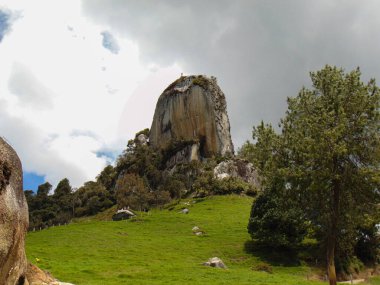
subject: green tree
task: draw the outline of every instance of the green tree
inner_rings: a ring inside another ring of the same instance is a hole
[[[361,73],[358,69],[346,74],[343,70],[335,67],[327,66],[320,71],[311,73],[312,89],[303,88],[297,97],[288,99],[288,108],[285,118],[281,121],[282,133],[282,144],[283,157],[286,161],[281,170],[289,193],[292,197],[300,197],[301,206],[319,233],[320,239],[326,250],[327,268],[330,284],[336,284],[335,255],[340,242],[354,230],[359,222],[360,217],[374,209],[379,200],[379,184],[380,142],[379,138],[380,130],[380,92],[373,79],[366,85],[360,79]]]
[[[74,212],[73,197],[72,188],[68,179],[64,177],[58,184],[56,188],[52,197],[54,201],[59,208],[56,217],[55,223],[68,223],[74,214]]]
[[[149,209],[150,204],[154,198],[152,194],[148,189],[145,184],[143,179],[139,176],[135,174],[127,174],[120,176],[116,183],[116,194],[117,204],[119,208],[130,207],[141,211]]]
[[[265,246],[278,249],[294,249],[300,244],[307,233],[308,225],[304,213],[293,200],[281,196],[282,192],[278,187],[283,187],[283,182],[278,180],[277,184],[274,184],[276,188],[267,189],[259,194],[252,206],[248,227],[248,231],[253,239],[258,241]]]
[[[52,188],[52,185],[48,182],[46,182],[38,186],[37,195],[38,196],[47,196]]]
[[[277,150],[277,145],[279,137],[275,132],[271,124],[266,124],[262,121],[257,127],[253,127],[252,136],[254,143],[250,143],[248,140],[239,150],[238,155],[243,158],[248,160],[253,163],[255,167],[264,177],[269,175],[265,175],[265,171],[272,171],[272,166],[271,164],[273,156]]]
[[[75,216],[93,215],[105,210],[113,206],[113,197],[109,191],[101,183],[92,181],[88,181],[75,192],[74,195]]]

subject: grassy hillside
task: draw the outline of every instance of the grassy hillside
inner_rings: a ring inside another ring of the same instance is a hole
[[[106,221],[107,213],[92,219],[80,220],[66,226],[52,228],[38,232],[29,233],[27,239],[27,254],[30,261],[35,262],[39,259],[38,265],[47,270],[61,280],[79,285],[114,284],[202,284],[326,284],[314,281],[306,281],[311,269],[304,266],[290,264],[284,261],[286,266],[278,262],[274,265],[272,274],[251,269],[263,262],[269,262],[260,256],[247,250],[250,239],[246,229],[252,199],[247,197],[233,196],[217,196],[196,202],[190,201],[190,213],[186,215],[178,212],[185,206],[183,202],[171,210],[155,210],[148,214],[142,214],[134,220],[116,222]],[[200,264],[215,256],[221,258],[228,267],[227,270],[205,267]],[[192,234],[192,229],[196,225],[206,232],[205,236],[198,237]]]

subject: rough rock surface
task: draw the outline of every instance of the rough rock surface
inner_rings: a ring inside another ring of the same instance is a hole
[[[30,285],[72,285],[74,284],[61,282],[52,277],[50,273],[47,272],[42,270],[36,266],[32,264],[29,263],[28,266],[26,276],[28,281]],[[26,283],[24,284],[28,284],[28,283]]]
[[[25,254],[25,237],[28,226],[28,209],[26,200],[23,192],[22,169],[21,163],[16,153],[13,149],[4,139],[0,138],[0,284],[18,285],[27,284],[26,278],[27,262]]]
[[[32,264],[29,263],[27,269],[26,276],[28,281],[30,285],[45,284],[51,284],[57,281],[50,275],[51,274],[40,269],[36,266]]]
[[[219,268],[221,268],[226,269],[227,267],[220,258],[216,257],[212,257],[214,258],[210,258],[207,262],[203,263],[203,265],[208,266]]]
[[[201,160],[201,158],[199,152],[199,143],[194,143],[194,144],[186,146],[181,149],[171,156],[166,163],[166,168],[171,168],[176,165],[182,163],[184,163],[195,160]]]
[[[147,145],[149,139],[147,135],[143,134],[138,134],[140,135],[136,136],[135,140],[138,145]]]
[[[168,87],[161,95],[158,100],[149,136],[149,141],[152,146],[161,149],[165,149],[174,141],[185,141],[189,146],[189,143],[199,144],[199,155],[202,157],[210,157],[214,155],[220,155],[233,154],[234,150],[233,145],[231,140],[229,119],[227,113],[227,107],[225,97],[223,93],[217,84],[214,77],[210,78],[203,76],[182,76]],[[197,155],[193,155],[190,159],[197,159]]]
[[[224,161],[220,162],[214,169],[214,177],[218,179],[223,179],[231,177],[244,179],[242,180],[253,185],[258,189],[260,188],[260,183],[259,176],[252,163],[239,159],[235,158]]]

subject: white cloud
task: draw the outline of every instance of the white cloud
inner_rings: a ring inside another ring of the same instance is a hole
[[[91,23],[81,15],[80,1],[53,2],[49,1],[14,1],[7,3],[0,0],[0,6],[19,11],[22,17],[14,23],[12,30],[0,44],[0,105],[0,134],[10,141],[20,155],[25,170],[46,176],[47,180],[54,184],[64,177],[68,177],[73,185],[77,187],[87,180],[93,179],[110,160],[110,156],[105,155],[120,153],[135,131],[134,127],[128,127],[121,132],[119,123],[132,126],[140,125],[134,121],[121,122],[124,110],[131,107],[125,107],[135,90],[147,80],[154,71],[140,62],[138,46],[131,40],[119,37],[108,26]],[[102,46],[102,31],[107,31],[117,39],[118,53],[111,53]],[[140,123],[144,124],[143,128],[149,127],[152,114],[148,114]],[[155,72],[158,74],[162,73],[159,67]]]
[[[360,66],[366,78],[373,77],[380,78],[380,58],[377,53],[380,48],[380,18],[377,14],[380,8],[380,2],[376,0],[355,1],[329,0],[314,1],[294,0],[287,1],[277,0],[240,0],[236,1],[218,0],[203,1],[199,0],[186,1],[164,0],[152,4],[150,0],[133,1],[111,0],[83,0],[83,12],[96,23],[107,24],[116,32],[135,41],[139,46],[142,59],[146,62],[162,65],[170,65],[177,62],[188,71],[197,74],[207,74],[216,76],[222,89],[226,94],[234,144],[239,145],[250,136],[252,127],[263,120],[272,122],[276,124],[285,111],[287,97],[296,95],[301,87],[309,83],[308,75],[310,71],[317,70],[326,64],[338,65],[349,70]]]
[[[323,0],[314,3],[301,0],[282,1],[278,0],[259,1],[241,0],[188,1],[166,0],[153,3],[149,1],[95,0],[72,1],[28,0],[0,0],[0,8],[16,11],[21,15],[12,25],[12,30],[0,43],[0,135],[6,136],[20,153],[25,169],[46,175],[53,184],[66,175],[76,187],[88,179],[93,179],[103,166],[122,149],[135,132],[150,126],[157,98],[165,87],[182,73],[189,73],[215,75],[227,98],[234,144],[239,145],[250,136],[252,126],[263,120],[275,123],[284,114],[287,96],[294,96],[303,85],[309,85],[308,72],[320,68],[327,63],[341,66],[349,70],[360,66],[366,79],[370,77],[380,78],[380,59],[377,54],[380,49],[380,19],[377,15],[380,2],[373,0],[359,1]],[[113,37],[112,45],[117,44],[117,54],[103,47],[103,31],[109,32]]]
[[[41,83],[39,81],[28,68],[19,63],[15,62],[13,66],[11,75],[9,79],[9,83],[8,87],[10,92],[18,97],[19,103],[25,107],[31,106],[36,109],[45,109],[53,107],[52,100],[53,93]]]

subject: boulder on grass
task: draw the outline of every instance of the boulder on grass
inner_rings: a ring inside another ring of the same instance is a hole
[[[216,257],[212,257],[214,258],[210,258],[207,262],[203,263],[203,265],[213,267],[225,269],[227,269],[227,267],[220,258]]]
[[[118,210],[112,217],[112,220],[115,221],[119,221],[129,219],[135,215],[132,211],[124,209],[120,209],[122,210]]]
[[[185,208],[186,209],[181,210],[181,213],[186,214],[190,213],[189,212],[189,209]]]

